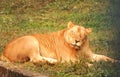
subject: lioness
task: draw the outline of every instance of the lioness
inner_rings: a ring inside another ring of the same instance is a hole
[[[89,41],[87,37],[91,31],[91,29],[89,28],[85,28],[82,26],[75,25],[71,22],[69,22],[68,25],[69,26],[65,29],[60,31],[47,34],[35,34],[31,35],[23,36],[12,41],[8,44],[6,46],[4,50],[2,55],[6,58],[11,62],[23,62],[30,61],[34,63],[47,62],[51,63],[62,62],[70,62],[70,61],[74,62],[78,60],[84,55],[87,58],[92,61],[99,61],[101,60],[106,61],[110,61],[114,62],[115,60],[106,56],[102,55],[98,55],[93,53],[89,47]]]

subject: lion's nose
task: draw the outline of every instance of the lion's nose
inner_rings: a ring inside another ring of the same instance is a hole
[[[75,40],[75,43],[81,42],[79,40]]]

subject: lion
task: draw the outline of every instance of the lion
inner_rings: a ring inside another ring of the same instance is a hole
[[[6,45],[4,50],[2,54],[3,57],[7,58],[8,61],[13,62],[25,62],[29,61],[35,63],[39,63],[46,62],[54,64],[60,62],[74,62],[74,63],[80,59],[83,56],[91,61],[109,61],[114,62],[115,60],[106,56],[102,55],[99,55],[92,52],[89,46],[89,43],[88,36],[91,32],[92,31],[91,28],[85,28],[85,27],[73,24],[73,22],[68,22],[68,27],[65,29],[55,32],[43,34],[33,34],[20,37],[15,39]]]

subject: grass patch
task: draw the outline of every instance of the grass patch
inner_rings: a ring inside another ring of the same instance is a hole
[[[63,29],[67,26],[67,21],[72,21],[76,24],[82,25],[86,27],[89,27],[93,29],[93,31],[89,37],[90,39],[91,49],[95,52],[101,54],[107,55],[113,58],[120,59],[119,49],[120,45],[120,39],[119,41],[120,34],[119,23],[120,25],[119,19],[120,21],[119,15],[120,17],[120,9],[119,11],[120,4],[119,6],[120,1],[118,0],[104,0],[106,1],[100,0],[75,0],[77,1],[71,0],[46,0],[48,1],[42,0],[12,0],[8,1],[6,0],[2,0],[0,4],[0,53],[3,51],[4,47],[8,42],[14,38],[25,35],[29,34],[40,33],[46,33],[56,31]],[[43,73],[53,77],[119,77],[120,75],[120,69],[119,64],[105,63],[104,62],[94,63],[94,66],[91,68],[85,67],[84,62],[82,63],[78,63],[69,65],[65,64],[61,64],[55,65],[54,66],[48,65],[36,66],[30,63],[28,63],[22,64],[25,70],[26,69]],[[17,66],[20,66],[21,64],[17,64]]]

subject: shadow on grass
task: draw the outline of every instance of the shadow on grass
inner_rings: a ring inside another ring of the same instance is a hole
[[[111,23],[112,25],[111,26],[113,31],[112,31],[114,35],[113,36],[112,40],[109,41],[110,49],[110,51],[111,49],[114,54],[113,55],[116,59],[120,60],[120,8],[119,10],[120,4],[120,0],[108,0],[110,1],[110,5],[109,10],[110,10],[109,14],[111,18]],[[113,67],[114,72],[113,70],[114,74],[113,72],[112,76],[109,77],[120,77],[120,66],[119,68],[120,63],[116,64],[114,64]]]
[[[109,14],[111,17],[111,22],[114,36],[114,39],[113,37],[111,41],[110,42],[111,48],[114,52],[115,50],[116,55],[115,53],[116,58],[120,60],[120,52],[119,54],[120,50],[120,8],[119,10],[120,4],[120,0],[110,0],[111,5],[110,9],[110,13]]]

